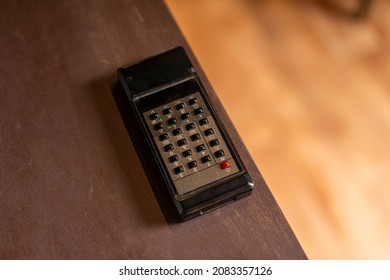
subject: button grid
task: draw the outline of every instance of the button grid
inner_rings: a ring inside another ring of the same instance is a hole
[[[161,155],[174,182],[195,173],[213,166],[217,166],[221,169],[228,169],[226,166],[230,167],[231,155],[208,109],[199,93],[195,93],[190,95],[143,113],[145,121],[146,121],[157,145]],[[220,166],[224,161],[226,163]]]

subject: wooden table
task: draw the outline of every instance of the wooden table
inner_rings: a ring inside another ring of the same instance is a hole
[[[305,259],[305,255],[269,190],[207,80],[162,1],[70,1],[43,1],[35,4],[29,1],[3,2],[0,9],[0,210],[0,258],[5,259]],[[171,223],[167,221],[153,192],[127,132],[111,90],[117,68],[178,45],[185,46],[212,97],[250,172],[256,186],[251,196],[193,220],[183,223]]]

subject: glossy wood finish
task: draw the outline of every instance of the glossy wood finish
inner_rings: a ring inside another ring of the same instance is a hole
[[[181,44],[191,53],[182,36],[162,1],[72,1],[43,1],[36,3],[25,1],[2,2],[0,10],[0,181],[0,258],[5,259],[303,259],[305,255],[264,181],[193,56],[191,57],[234,139],[256,184],[253,194],[249,197],[186,223],[168,223],[153,193],[127,132],[111,90],[117,68]]]

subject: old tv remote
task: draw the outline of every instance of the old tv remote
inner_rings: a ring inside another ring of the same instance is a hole
[[[130,109],[135,119],[135,123],[142,131],[143,142],[147,145],[154,164],[143,168],[152,168],[159,176],[159,187],[165,190],[177,213],[183,221],[203,214],[209,211],[250,194],[253,187],[252,181],[240,157],[220,119],[183,47],[178,47],[151,57],[131,65],[118,69],[118,75],[120,82],[130,102]]]

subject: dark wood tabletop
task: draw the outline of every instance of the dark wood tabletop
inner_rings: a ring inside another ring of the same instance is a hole
[[[254,163],[166,7],[164,2],[155,0],[141,1],[81,1],[3,1],[0,5],[0,247],[0,259],[306,259],[305,254]],[[164,214],[163,207],[156,198],[130,138],[114,97],[112,89],[116,81],[116,68],[177,46],[183,46],[187,51],[233,139],[255,183],[255,189],[250,196],[200,217],[183,223],[170,223]]]

